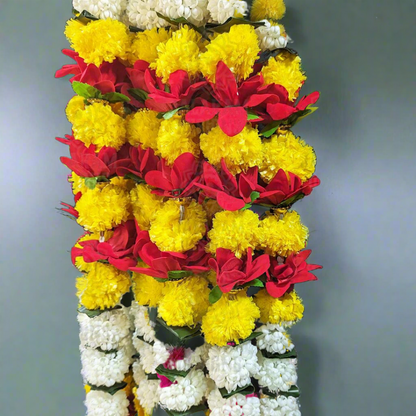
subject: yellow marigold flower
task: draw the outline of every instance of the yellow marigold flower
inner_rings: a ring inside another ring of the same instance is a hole
[[[74,122],[75,116],[78,111],[83,110],[85,109],[85,105],[84,98],[77,95],[75,95],[75,96],[71,98],[67,105],[66,110],[66,115],[68,120],[72,125]]]
[[[200,51],[200,47],[201,35],[197,32],[187,26],[183,26],[182,28],[172,33],[172,37],[165,42],[159,44],[157,47],[158,56],[156,60],[151,66],[156,72],[157,76],[162,77],[164,83],[168,82],[170,74],[178,70],[184,70],[191,76],[196,75],[199,70],[199,62],[198,58]]]
[[[194,156],[198,157],[200,152],[199,143],[199,135],[200,131],[197,127],[182,120],[180,116],[174,117],[167,120],[163,120],[160,127],[157,139],[157,144],[158,154],[162,157],[166,159],[169,165],[173,165],[173,164],[177,157],[186,152],[192,153]]]
[[[183,214],[181,219],[181,208],[182,202],[172,200],[168,200],[158,212],[151,224],[149,232],[150,238],[158,247],[161,251],[180,252],[184,252],[193,249],[196,245],[203,237],[206,231],[205,222],[206,224],[206,214],[202,207],[194,200],[187,204],[183,205]]]
[[[263,68],[261,72],[263,75],[265,84],[276,84],[284,86],[289,94],[289,98],[292,102],[298,97],[300,89],[307,78],[301,67],[301,58],[297,55],[291,53],[287,51],[283,51],[275,57],[271,57],[268,62]]]
[[[258,21],[266,19],[280,20],[285,14],[286,10],[286,6],[283,0],[254,0],[251,8],[250,19],[253,21]]]
[[[238,134],[231,137],[226,135],[218,126],[209,131],[207,134],[201,134],[200,139],[200,146],[204,155],[212,165],[220,168],[223,157],[229,170],[234,174],[244,171],[251,167],[259,165],[261,161],[262,147],[262,143],[257,131],[258,130],[248,125]]]
[[[145,411],[137,397],[137,387],[135,387],[133,388],[134,400],[134,406],[137,413],[137,416],[151,416],[150,414]]]
[[[151,221],[155,218],[158,212],[163,206],[163,197],[161,197],[152,193],[152,189],[146,184],[142,183],[136,185],[130,192],[130,196],[133,214],[138,223],[141,230],[148,230],[150,226]]]
[[[281,298],[274,298],[268,294],[266,290],[263,289],[255,295],[255,301],[260,310],[261,314],[260,319],[262,323],[280,324],[284,322],[293,322],[301,320],[303,316],[304,308],[301,298],[299,298],[296,292],[285,293]]]
[[[82,256],[79,256],[75,258],[75,265],[78,269],[79,270],[83,272],[87,272],[92,268],[95,263],[87,263],[84,261]],[[81,244],[80,243],[85,241],[96,240],[100,240],[100,233],[96,232],[97,233],[88,233],[79,238],[74,247],[78,248],[82,248]],[[103,236],[105,241],[112,237],[113,233],[113,231],[105,231]]]
[[[72,185],[72,191],[74,195],[75,195],[80,192],[83,194],[90,190],[89,189],[85,184],[85,179],[79,176],[74,172],[72,172],[70,176],[69,174],[68,180]]]
[[[273,256],[279,255],[285,257],[293,253],[296,253],[305,248],[309,233],[308,228],[301,223],[301,219],[299,215],[296,211],[289,211],[281,219],[275,215],[270,215],[260,222],[260,229],[259,236],[261,248],[265,250],[265,252]]]
[[[270,138],[263,141],[262,150],[262,160],[259,166],[260,175],[266,182],[270,182],[277,173],[279,169],[283,169],[286,173],[290,172],[299,176],[303,183],[312,176],[315,170],[316,164],[316,155],[313,148],[305,143],[300,137],[297,138],[290,130],[285,133],[280,135],[275,135]]]
[[[194,327],[202,318],[208,309],[209,303],[208,299],[210,291],[208,288],[207,282],[203,277],[193,276],[183,280],[166,282],[163,297],[159,304],[158,311],[159,316],[170,326],[182,326]]]
[[[120,187],[109,184],[101,188],[102,187],[98,187],[85,193],[77,202],[75,208],[79,214],[77,222],[87,230],[93,232],[105,231],[113,228],[129,219],[130,201],[128,192]]]
[[[114,176],[116,177],[111,178],[110,180],[110,184],[120,187],[129,192],[134,188],[136,184],[133,180],[129,179],[125,179],[122,177]],[[104,182],[102,185],[106,185]]]
[[[248,78],[252,71],[254,63],[257,59],[260,51],[258,40],[255,30],[251,25],[233,25],[228,33],[224,33],[217,36],[206,46],[206,51],[200,55],[200,60],[201,72],[212,81],[214,81],[217,65],[221,60],[227,65],[239,80]]]
[[[207,248],[211,253],[215,254],[217,248],[229,249],[235,253],[236,257],[240,257],[246,253],[248,248],[256,249],[258,245],[259,229],[260,221],[258,215],[248,209],[243,211],[223,211],[216,214],[213,220],[213,225],[208,234],[210,241]]]
[[[87,395],[91,390],[91,387],[88,385],[84,385],[84,389]]]
[[[133,272],[132,274],[133,290],[136,300],[140,305],[152,307],[157,307],[159,303],[163,296],[163,290],[165,286],[165,283],[159,282],[152,277],[144,274]],[[139,261],[136,267],[148,267],[143,261]]]
[[[89,273],[77,279],[76,286],[78,290],[77,295],[82,303],[86,308],[91,310],[112,308],[116,306],[124,294],[129,291],[130,285],[129,273],[120,271],[111,265],[98,262],[94,264]]]
[[[124,24],[118,21],[109,19],[103,20],[92,21],[86,25],[82,24],[78,20],[70,19],[67,23],[65,34],[74,50],[79,53],[80,57],[88,64],[94,64],[99,67],[103,61],[112,62],[117,58],[126,59],[130,46],[130,39],[128,29]]]
[[[158,112],[146,109],[142,109],[126,118],[127,135],[127,140],[131,145],[136,147],[140,145],[143,149],[152,148],[157,154],[157,139],[160,125],[162,121],[161,119],[157,118]]]
[[[132,371],[129,371],[129,373],[127,373],[123,381],[128,384],[124,387],[124,389],[128,398],[133,392],[133,388],[135,387],[135,384]]]
[[[207,215],[207,219],[210,223],[211,222],[215,215],[219,212],[223,211],[223,210],[215,199],[206,199],[203,203],[202,205]]]
[[[157,48],[159,44],[163,43],[170,39],[172,35],[171,31],[164,28],[156,29],[158,28],[154,28],[141,32],[135,33],[132,37],[132,41],[130,49],[129,57],[129,61],[132,65],[138,60],[142,60],[147,62],[150,64],[155,62],[158,56]]]
[[[73,121],[73,130],[75,139],[82,141],[87,146],[92,144],[96,145],[97,152],[104,146],[112,147],[119,150],[126,140],[126,133],[125,120],[113,112],[110,106],[100,103],[94,103],[86,107],[84,111],[78,111],[75,115]]]
[[[222,298],[214,304],[209,307],[208,311],[202,319],[202,330],[204,334],[206,342],[213,345],[226,346],[228,342],[233,342],[238,343],[250,336],[255,327],[255,322],[260,316],[260,311],[251,298],[246,296],[246,291],[241,291],[234,295],[229,295],[223,294]]]

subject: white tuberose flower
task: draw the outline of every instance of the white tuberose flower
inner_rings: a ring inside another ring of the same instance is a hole
[[[159,400],[159,386],[160,380],[150,380],[146,379],[141,381],[137,388],[136,396],[142,406],[148,414],[152,414],[153,408],[158,404]]]
[[[268,324],[260,327],[257,331],[264,334],[258,337],[257,338],[257,345],[260,350],[265,350],[273,354],[283,354],[294,349],[294,345],[291,341],[289,335],[285,333],[284,328],[279,325]]]
[[[223,23],[231,17],[241,16],[245,16],[249,7],[245,1],[235,0],[208,0],[207,8],[210,13],[211,21],[218,23]]]
[[[176,411],[183,412],[201,403],[207,388],[207,380],[202,370],[192,369],[186,377],[178,377],[175,383],[168,387],[163,388],[159,387],[160,401],[161,405],[167,408],[167,409]]]
[[[260,386],[268,388],[271,392],[288,391],[291,387],[297,383],[297,359],[269,359],[259,356],[260,371],[254,376],[258,381]]]
[[[276,399],[266,398],[261,399],[261,416],[301,416],[301,413],[299,409],[299,404],[297,399],[293,397],[278,396]]]
[[[126,337],[130,336],[130,322],[127,308],[117,309],[118,310],[107,311],[93,318],[89,318],[85,313],[78,313],[78,320],[80,327],[80,336],[81,346],[88,346],[92,348],[100,348],[104,350],[109,350],[118,349],[119,345]]]
[[[169,25],[165,20],[158,17],[157,14],[157,10],[158,0],[129,0],[127,7],[127,14],[132,25],[133,25],[141,29],[151,29],[155,27],[163,27]]]
[[[256,33],[258,37],[260,47],[262,51],[278,49],[286,47],[289,40],[291,40],[289,36],[281,30],[280,26],[276,25],[271,25],[270,21],[264,20],[265,25],[260,27],[256,28]]]
[[[127,0],[73,0],[73,7],[80,13],[85,10],[87,11],[96,17],[101,19],[105,19],[110,18],[115,20],[119,20],[122,14],[125,10],[127,5]]]
[[[134,337],[138,336],[142,338],[147,342],[155,342],[156,338],[154,327],[155,327],[155,323],[150,320],[149,317],[148,308],[144,306],[139,305],[137,302],[133,302],[130,309],[130,313],[133,318],[134,322],[135,332]]]
[[[129,412],[128,410],[129,402],[127,398],[124,390],[120,390],[113,395],[102,391],[95,391],[93,390],[88,393],[86,397],[85,404],[87,408],[87,416],[128,416]]]
[[[91,384],[97,386],[105,386],[109,387],[116,383],[122,382],[133,360],[131,356],[135,353],[130,342],[117,352],[107,354],[95,349],[81,347],[82,375],[86,384]]]
[[[206,363],[210,378],[214,380],[218,388],[226,388],[229,393],[240,387],[247,386],[251,382],[250,378],[260,370],[257,360],[257,348],[250,343],[245,343],[235,347],[223,347],[213,346],[209,351],[209,358]]]
[[[245,397],[244,395],[238,394],[234,395],[228,399],[224,399],[218,389],[213,389],[208,397],[208,404],[211,411],[211,416],[239,416],[243,415],[252,416],[260,416],[260,400],[256,397]]]
[[[158,0],[158,4],[157,9],[160,13],[167,17],[174,19],[181,17],[185,18],[191,23],[197,26],[203,25],[208,15],[207,4],[209,0]]]
[[[164,344],[160,341],[156,340],[153,346],[136,338],[134,341],[135,347],[140,356],[140,363],[146,373],[155,373],[156,368],[160,365],[165,363],[168,359],[170,354],[168,350]]]

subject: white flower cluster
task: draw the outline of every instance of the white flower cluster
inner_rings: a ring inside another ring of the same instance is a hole
[[[119,348],[120,344],[125,341],[126,338],[130,337],[130,321],[128,312],[128,308],[116,309],[118,310],[107,311],[93,318],[88,317],[85,313],[78,313],[78,320],[80,327],[80,335],[81,347],[100,348],[107,351]]]
[[[294,345],[291,341],[289,335],[285,332],[284,328],[279,325],[268,324],[260,327],[256,330],[264,334],[258,337],[257,338],[257,345],[260,350],[265,350],[273,354],[283,354],[294,349]]]
[[[256,28],[256,33],[258,37],[259,41],[259,45],[262,51],[278,49],[286,47],[288,42],[291,40],[289,36],[281,30],[280,26],[276,25],[271,25],[270,21],[264,20],[265,25],[260,27]]]
[[[192,407],[200,404],[203,399],[207,389],[207,381],[203,371],[202,370],[192,369],[187,375],[186,377],[177,377],[175,382],[171,386],[162,388],[159,386],[160,404],[170,410],[184,412]]]
[[[119,20],[124,12],[126,8],[127,4],[127,0],[73,0],[73,5],[74,9],[81,13],[84,9],[96,17],[102,19],[106,19],[110,18],[115,20]]]
[[[301,413],[299,409],[299,405],[298,400],[294,397],[278,396],[276,399],[266,398],[261,399],[261,416],[301,416]]]
[[[132,25],[144,30],[151,29],[155,27],[160,28],[168,25],[168,22],[157,15],[158,10],[158,0],[129,0],[126,11],[130,22]]]
[[[288,391],[291,387],[297,383],[297,359],[269,359],[259,356],[260,369],[255,376],[261,387],[267,387],[271,392]]]
[[[138,336],[142,338],[147,342],[152,343],[156,340],[155,329],[154,331],[155,323],[149,319],[148,308],[144,306],[139,305],[137,302],[133,302],[130,308],[130,313],[133,320],[135,331],[133,335],[134,339]]]
[[[133,342],[136,349],[140,356],[139,362],[144,370],[147,374],[151,373],[155,373],[156,368],[160,365],[165,363],[168,359],[170,354],[164,343],[158,340],[155,341],[153,345],[151,345],[136,338],[134,338]]]
[[[211,21],[218,23],[223,23],[231,17],[237,17],[245,16],[248,10],[248,6],[246,1],[236,0],[208,0],[207,8],[210,14]]]
[[[86,384],[91,384],[97,386],[105,386],[110,387],[116,383],[122,382],[133,361],[132,357],[134,353],[134,350],[130,342],[125,344],[120,350],[110,353],[104,353],[99,350],[86,347],[80,347],[81,353],[82,369],[81,373]]]
[[[136,394],[137,398],[142,406],[145,410],[147,414],[152,414],[153,410],[158,403],[160,398],[159,395],[159,388],[160,380],[150,380],[146,379],[142,380],[138,386]]]
[[[208,397],[208,404],[211,411],[211,416],[239,416],[243,415],[252,416],[260,416],[260,400],[256,397],[245,397],[244,395],[238,394],[234,395],[228,399],[224,399],[218,389],[213,389]]]
[[[87,408],[87,416],[128,416],[129,414],[128,408],[129,404],[125,391],[121,390],[112,395],[108,393],[101,391],[95,391],[93,390],[88,393],[86,397],[85,404]]]
[[[257,348],[250,343],[246,343],[233,347],[220,347],[214,346],[209,349],[209,358],[206,363],[210,378],[215,382],[218,388],[226,388],[229,393],[240,387],[244,387],[251,383],[251,377],[258,373],[260,370],[257,357]]]
[[[158,0],[157,11],[163,15],[172,19],[183,17],[187,19],[191,23],[195,25],[199,26],[203,25],[206,21],[209,14],[207,7],[208,0]]]

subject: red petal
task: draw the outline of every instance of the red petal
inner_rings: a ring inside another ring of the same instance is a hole
[[[265,273],[270,267],[270,259],[269,255],[265,254],[256,258],[252,263],[250,267],[250,270],[247,270],[247,275],[250,279],[249,281],[253,280],[259,277]]]
[[[163,176],[162,172],[158,171],[149,171],[145,176],[145,180],[149,185],[162,190],[169,191],[173,190],[174,188],[169,180]]]
[[[114,92],[116,91],[114,84],[110,81],[108,80],[104,80],[94,84],[94,87],[98,89],[102,93],[104,94]]]
[[[220,206],[225,210],[230,211],[235,211],[240,209],[244,207],[245,206],[245,202],[241,199],[236,198],[229,195],[224,192],[220,191],[217,195],[217,201]]]
[[[62,163],[68,167],[69,169],[73,171],[78,175],[82,177],[93,177],[94,175],[79,163],[67,157],[61,157],[60,159]]]
[[[267,282],[266,285],[266,289],[267,291],[272,297],[277,298],[281,297],[288,291],[292,284],[288,283],[283,285],[279,285],[275,282]]]
[[[227,135],[231,137],[236,135],[240,133],[244,128],[247,122],[247,114],[246,110],[242,107],[228,107],[220,110],[218,120],[218,124],[222,131]]]
[[[137,262],[137,261],[132,258],[125,258],[121,259],[109,258],[109,263],[116,267],[118,269],[122,271],[127,271],[132,267],[134,267]]]
[[[297,109],[300,110],[305,110],[308,106],[316,103],[320,97],[320,93],[318,92],[314,92],[304,97],[298,102]]]
[[[287,118],[291,115],[296,111],[296,109],[288,105],[280,103],[276,103],[274,104],[268,104],[267,107],[267,111],[271,117],[275,120],[283,120]]]
[[[189,77],[186,71],[182,70],[177,70],[169,76],[169,84],[171,91],[173,95],[179,98],[181,94],[187,90],[189,88],[190,84]]]
[[[231,105],[233,106],[239,104],[239,98],[237,92],[237,85],[235,77],[231,71],[223,61],[218,63],[215,78],[215,86],[214,88],[216,97],[220,101],[222,105],[227,106]]]
[[[210,120],[211,119],[217,115],[221,108],[196,107],[195,108],[186,113],[185,120],[189,123],[199,123]]]

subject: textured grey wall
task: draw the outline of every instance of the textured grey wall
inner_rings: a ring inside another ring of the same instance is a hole
[[[316,149],[319,161],[317,172],[324,184],[296,207],[311,230],[310,246],[314,251],[313,260],[325,266],[319,282],[306,284],[299,289],[306,306],[305,320],[292,331],[300,354],[300,385],[303,391],[302,408],[304,416],[410,416],[415,408],[415,316],[416,280],[414,194],[416,171],[415,109],[416,3],[412,0],[324,1],[292,0],[285,23],[302,57],[309,76],[306,90],[320,89],[323,95],[318,112],[294,130]],[[70,0],[0,0],[1,71],[0,76],[2,195],[1,211],[0,372],[2,379],[0,390],[0,415],[75,416],[84,414],[78,347],[74,280],[76,273],[70,263],[68,251],[82,230],[54,210],[61,200],[70,201],[71,193],[65,182],[67,171],[57,159],[65,150],[53,137],[70,131],[63,109],[72,93],[67,80],[53,80],[54,70],[67,62],[59,52],[67,44],[62,32],[71,10]]]

